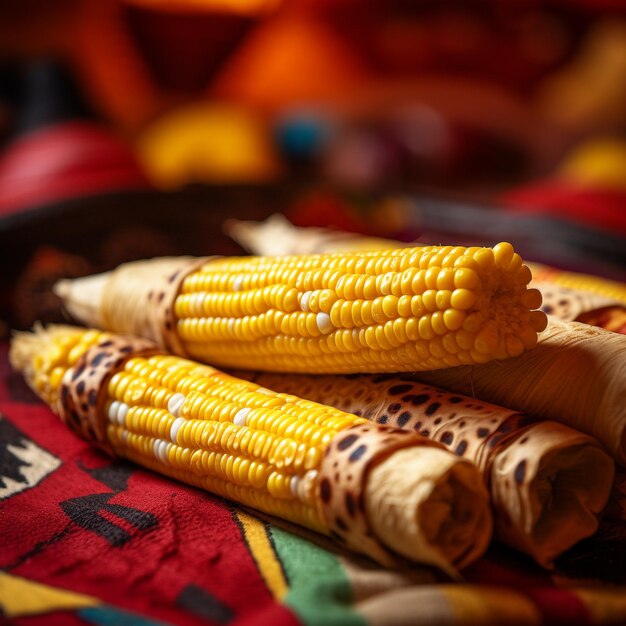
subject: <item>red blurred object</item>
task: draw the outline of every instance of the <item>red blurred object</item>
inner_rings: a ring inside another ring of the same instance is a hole
[[[254,25],[276,9],[280,3],[276,0],[241,1],[199,0],[195,2],[173,1],[125,0],[126,1],[80,2],[75,35],[77,51],[74,63],[84,87],[98,105],[98,110],[124,127],[134,131],[159,114],[181,101],[181,97],[204,91]]]
[[[553,69],[568,58],[585,26],[585,14],[580,7],[570,9],[567,21],[561,19],[564,12],[549,2],[500,2],[480,0],[466,0],[462,2],[413,2],[409,0],[369,0],[366,11],[362,7],[363,3],[356,0],[318,0],[327,19],[344,35],[347,44],[380,73],[402,76],[414,73],[441,74],[482,78],[525,93],[545,72]]]
[[[158,10],[160,6],[148,7],[131,5],[126,7],[125,14],[129,32],[136,45],[137,51],[146,63],[152,77],[161,89],[192,93],[204,90],[217,70],[239,44],[258,17],[226,11],[184,11],[168,10]]]
[[[521,188],[507,193],[502,199],[505,205],[514,210],[526,213],[553,215],[621,234],[626,236],[626,192],[620,191],[578,186],[557,181],[550,180]]]
[[[363,234],[372,234],[363,218],[356,212],[352,205],[341,198],[338,194],[324,191],[314,191],[292,205],[284,215],[296,226],[330,228],[348,232]]]
[[[0,216],[6,216],[23,210],[73,198],[115,191],[146,188],[148,184],[130,149],[124,142],[93,123],[82,121],[72,121],[38,129],[21,136],[4,151],[0,158]]]

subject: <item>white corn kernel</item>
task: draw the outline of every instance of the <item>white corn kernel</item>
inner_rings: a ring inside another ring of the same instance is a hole
[[[169,413],[175,417],[179,417],[181,408],[186,398],[182,393],[175,393],[170,399],[167,406]]]
[[[248,406],[239,410],[235,415],[233,419],[233,424],[240,426],[245,426],[246,424],[247,417],[251,410]]]

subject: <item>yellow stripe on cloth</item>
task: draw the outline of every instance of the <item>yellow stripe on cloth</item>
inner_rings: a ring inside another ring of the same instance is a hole
[[[509,624],[520,624],[533,625],[542,623],[542,617],[534,603],[517,592],[501,587],[489,587],[473,585],[443,585],[438,587],[443,591],[451,605],[454,617],[454,624],[458,626],[487,624],[497,624],[501,626]]]
[[[23,616],[44,614],[55,611],[70,610],[101,605],[100,599],[62,589],[56,588],[19,577],[0,572],[0,608],[3,615],[10,619]]]
[[[265,523],[257,518],[242,511],[238,510],[233,513],[242,529],[245,540],[261,574],[274,598],[281,600],[288,591],[288,584],[281,565],[269,537]]]
[[[614,299],[626,305],[626,285],[620,282],[595,276],[582,273],[570,272],[533,262],[526,262],[533,275],[533,282],[539,282],[544,281],[572,289],[594,293],[605,297]],[[530,286],[534,286],[532,282]]]
[[[358,611],[367,621],[370,626],[404,625],[419,626],[429,626],[433,624],[461,626],[502,626],[522,624],[529,626],[541,624],[541,617],[535,606],[521,595],[503,588],[486,588],[482,586],[442,584],[443,585],[414,585],[377,594],[359,603]]]

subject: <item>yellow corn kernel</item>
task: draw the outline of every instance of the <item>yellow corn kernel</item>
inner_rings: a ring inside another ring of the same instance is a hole
[[[453,290],[450,301],[452,307],[459,310],[467,310],[473,307],[477,300],[476,293],[468,289],[461,288]]]
[[[542,302],[542,296],[541,292],[537,289],[528,289],[522,296],[522,302],[527,308],[532,309],[537,309],[541,306]]]
[[[49,384],[51,388],[55,389],[60,387],[62,379],[65,373],[66,369],[61,366],[56,366],[50,373],[50,377]]]
[[[436,310],[440,311],[444,311],[451,306],[451,300],[452,292],[448,289],[441,289],[437,291],[436,298]]]
[[[438,335],[445,335],[449,330],[446,325],[444,319],[444,313],[440,310],[433,312],[430,318],[432,327],[434,332]]]
[[[437,310],[437,294],[438,292],[434,289],[428,289],[423,293],[422,298],[422,302],[425,306],[426,310],[431,312]]]
[[[514,254],[514,250],[510,243],[505,242],[497,244],[493,249],[493,252],[496,263],[503,268],[507,268],[512,260]]]
[[[455,331],[459,329],[463,324],[465,320],[466,316],[465,312],[450,308],[444,311],[443,316],[444,323],[450,331]]]
[[[435,337],[435,333],[432,327],[431,322],[430,316],[424,315],[419,319],[418,329],[420,337],[426,341],[429,341]]]

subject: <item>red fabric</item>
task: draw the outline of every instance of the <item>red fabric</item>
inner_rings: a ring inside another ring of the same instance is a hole
[[[545,623],[554,626],[568,626],[574,623],[581,624],[592,624],[593,621],[584,604],[573,594],[566,589],[544,588],[532,588],[525,591],[526,595],[535,602],[541,613]]]
[[[581,187],[557,181],[546,181],[512,191],[504,195],[502,199],[503,203],[512,210],[534,214],[546,214],[561,217],[609,231],[616,232],[626,235],[626,191],[621,191]]]

